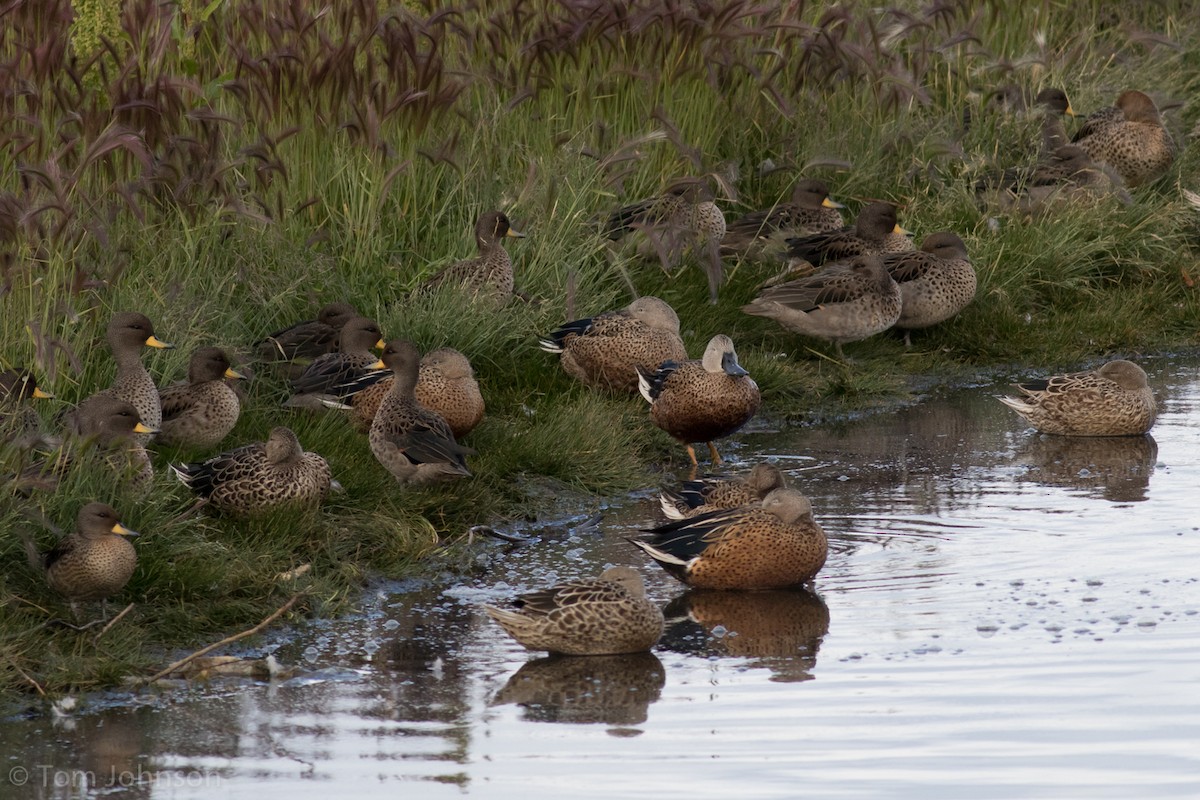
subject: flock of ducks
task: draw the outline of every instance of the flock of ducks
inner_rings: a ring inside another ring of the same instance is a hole
[[[772,464],[759,464],[745,478],[695,480],[696,444],[707,444],[714,465],[722,462],[714,442],[741,429],[761,408],[761,395],[727,335],[713,335],[700,359],[688,359],[675,309],[657,297],[640,297],[625,307],[566,323],[540,340],[541,348],[558,356],[564,372],[591,389],[646,398],[652,422],[687,448],[694,478],[661,498],[665,522],[629,540],[665,571],[691,587],[718,590],[760,590],[801,586],[811,581],[825,563],[829,544],[807,498]],[[824,182],[800,180],[791,201],[726,223],[705,181],[685,178],[660,195],[613,212],[604,230],[613,241],[638,234],[640,251],[670,266],[689,253],[706,266],[711,298],[717,300],[723,257],[776,259],[787,268],[741,310],[799,334],[830,341],[836,349],[893,327],[909,333],[952,318],[975,298],[976,277],[963,240],[950,230],[933,233],[916,250],[892,203],[869,202],[849,227]],[[423,355],[408,340],[385,340],[377,324],[346,303],[330,303],[317,316],[266,336],[256,347],[257,357],[287,369],[292,393],[285,407],[345,409],[376,461],[403,486],[467,478],[472,449],[458,442],[484,418],[484,401],[467,356],[446,347]],[[193,353],[185,383],[160,389],[140,361],[144,347],[166,347],[146,315],[125,311],[111,316],[106,339],[118,369],[113,384],[62,416],[62,439],[13,479],[21,492],[50,486],[92,449],[137,492],[152,475],[149,441],[208,451],[219,446],[237,423],[242,401],[235,384],[243,378],[220,348],[204,347]],[[593,580],[574,581],[523,595],[506,608],[487,606],[487,613],[525,647],[572,655],[623,653],[650,649],[662,634],[663,614],[648,598],[639,572],[616,566]],[[1044,110],[1043,157],[1033,169],[1006,173],[990,183],[1015,197],[1036,189],[1072,190],[1088,171],[1113,170],[1131,187],[1152,180],[1169,168],[1175,150],[1152,101],[1139,91],[1122,92],[1115,106],[1090,116],[1068,144],[1061,117],[1074,114],[1062,91],[1050,90],[1037,98]],[[303,449],[293,430],[275,427],[267,439],[170,468],[188,487],[221,513],[262,514],[286,504],[316,503],[338,487],[324,458]],[[1144,435],[1155,421],[1155,403],[1143,370],[1129,361],[1113,361],[1099,368],[1020,385],[1020,396],[999,398],[1044,433],[1074,436]],[[137,555],[115,509],[101,502],[81,508],[74,532],[45,554],[26,542],[30,562],[70,604],[103,599],[121,590],[136,568]],[[428,280],[421,290],[456,285],[480,299],[507,301],[514,293],[512,264],[502,242],[521,235],[499,211],[482,214],[475,228],[478,257],[451,265]],[[47,397],[27,371],[0,372],[0,411],[9,446],[30,450],[43,438],[24,400]]]

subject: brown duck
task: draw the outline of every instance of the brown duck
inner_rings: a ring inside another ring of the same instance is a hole
[[[753,590],[774,589],[800,585],[810,581],[824,565],[828,551],[827,538],[821,526],[814,520],[810,503],[804,495],[793,489],[775,489],[758,504],[716,511],[667,523],[649,530],[645,539],[630,539],[669,573],[690,586],[703,589],[730,589]]]
[[[1111,166],[1118,172],[1127,185],[1134,187],[1155,180],[1169,169],[1175,158],[1176,146],[1162,122],[1158,108],[1149,96],[1135,89],[1121,92],[1114,107],[1089,116],[1073,141],[1094,160]]]
[[[742,311],[750,315],[771,318],[790,331],[834,342],[839,360],[844,358],[841,344],[867,338],[894,325],[902,313],[902,295],[899,287],[889,274],[879,255],[858,256],[851,261],[832,264],[815,274],[766,289],[750,303],[742,307]]]
[[[86,505],[78,512],[75,531],[67,536],[44,555],[37,553],[30,539],[26,543],[30,562],[35,569],[44,570],[48,586],[69,601],[74,615],[78,617],[77,603],[106,599],[122,590],[133,575],[137,562],[137,552],[128,538],[139,535],[121,524],[118,514],[111,506],[97,501]]]
[[[222,453],[201,462],[181,465],[171,465],[171,469],[188,488],[220,509],[234,514],[251,515],[267,512],[284,505],[319,503],[333,488],[340,488],[332,478],[328,462],[318,454],[304,451],[295,433],[287,427],[277,427],[272,429],[266,442],[257,442]]]
[[[1075,436],[1122,436],[1143,435],[1150,430],[1156,419],[1156,404],[1145,373],[1138,365],[1126,360],[1117,360],[1106,363],[1098,369],[1062,375],[1018,385],[1020,397],[998,397],[1000,401],[1014,410],[1042,433]]]
[[[786,478],[778,466],[767,462],[759,462],[746,477],[718,478],[712,477],[685,481],[678,490],[664,490],[660,495],[661,508],[668,519],[681,519],[715,510],[731,508],[758,503],[773,490],[787,487]]]
[[[0,370],[0,444],[10,444],[21,449],[28,449],[43,443],[43,437],[41,431],[41,419],[35,411],[23,402],[27,399],[49,399],[53,396],[39,388],[32,373],[26,370]]]
[[[269,335],[255,346],[260,358],[267,361],[310,361],[335,350],[337,346],[337,336],[346,323],[359,315],[353,306],[342,301],[322,306],[315,320],[304,320]]]
[[[903,307],[894,327],[904,331],[906,347],[910,345],[910,331],[934,326],[956,315],[973,300],[977,283],[976,274],[968,256],[965,244],[959,236],[948,230],[927,236],[922,244],[921,250],[887,256],[883,258],[884,267],[900,288]]]
[[[232,369],[227,355],[218,347],[206,347],[195,350],[189,364],[187,384],[165,387],[159,392],[162,411],[162,427],[156,440],[166,445],[205,448],[217,446],[232,430],[240,415],[240,402],[237,394],[225,380],[243,379],[243,375]]]
[[[779,204],[769,209],[751,212],[729,223],[721,244],[721,255],[726,256],[739,256],[749,258],[778,255],[784,248],[783,242],[788,239],[841,230],[845,225],[840,209],[844,207],[830,198],[828,186],[822,181],[807,179],[796,182],[790,202]]]
[[[664,622],[661,609],[646,597],[643,579],[638,572],[626,565],[608,568],[598,579],[573,581],[522,595],[512,602],[512,609],[485,606],[486,612],[515,640],[528,649],[575,656],[624,654],[649,650],[661,638]]]
[[[469,360],[458,350],[446,347],[429,352],[421,358],[415,395],[420,404],[443,417],[451,429],[456,439],[465,436],[482,421],[485,411],[484,400]],[[351,419],[356,429],[365,432],[369,431],[380,404],[390,391],[394,379],[388,372],[387,376],[354,395],[351,400]]]
[[[470,476],[464,456],[475,451],[458,444],[447,422],[439,415],[424,407],[414,396],[419,372],[420,353],[410,341],[394,340],[385,347],[381,363],[395,374],[392,388],[382,401],[369,430],[369,443],[374,456],[400,483],[417,485],[456,478]]]
[[[639,372],[639,389],[644,398],[651,403],[651,418],[654,424],[685,445],[693,468],[698,464],[692,442],[707,442],[713,464],[721,464],[721,458],[712,440],[735,433],[752,418],[762,404],[758,386],[738,362],[732,339],[720,333],[709,341],[702,359],[686,361],[682,363],[666,362],[653,372]]]
[[[117,375],[112,386],[100,393],[131,403],[137,411],[141,422],[148,428],[157,431],[161,426],[161,409],[158,388],[141,361],[141,353],[144,346],[165,349],[174,347],[156,338],[151,321],[144,315],[136,312],[119,312],[111,318],[107,331],[107,341],[117,365]],[[145,445],[152,438],[152,434],[138,434],[138,441]]]
[[[657,297],[648,296],[637,299],[624,308],[567,323],[539,341],[543,351],[560,354],[560,362],[565,372],[591,388],[636,393],[638,389],[638,370],[650,372],[666,361],[681,362],[687,360],[687,353],[679,333],[680,325],[678,317],[671,306]]]
[[[300,376],[291,381],[292,396],[283,403],[284,407],[317,409],[323,406],[324,401],[340,402],[385,376],[384,372],[372,368],[378,360],[371,351],[384,344],[378,324],[373,320],[363,317],[354,317],[345,324],[339,334],[337,351],[320,356],[311,363]]]
[[[456,262],[442,269],[427,280],[422,287],[426,289],[434,289],[443,285],[460,286],[473,295],[487,297],[500,301],[506,301],[512,297],[514,288],[514,275],[511,259],[503,245],[504,238],[524,238],[525,234],[513,229],[507,216],[501,211],[492,211],[479,216],[475,226],[474,233],[479,255],[473,259]]]
[[[817,268],[827,262],[841,261],[863,255],[903,252],[914,248],[908,232],[898,224],[896,205],[886,202],[872,202],[862,209],[856,219],[854,226],[835,231],[788,239],[787,255],[790,259],[801,260]]]

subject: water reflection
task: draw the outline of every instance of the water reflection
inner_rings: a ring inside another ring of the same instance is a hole
[[[1017,480],[1053,486],[1077,489],[1086,494],[1117,502],[1144,502],[1158,456],[1158,445],[1151,435],[1127,437],[1072,437],[1035,434],[1017,449],[1015,463],[1025,468],[1017,474]]]
[[[551,656],[529,661],[513,674],[492,700],[493,705],[515,704],[522,707],[524,719],[538,722],[595,723],[623,726],[639,725],[647,720],[649,706],[659,700],[666,678],[665,670],[659,658],[651,652],[620,655],[575,657]]]
[[[664,612],[669,622],[661,646],[674,651],[705,656],[731,656],[751,658],[752,664],[770,669],[773,680],[785,682],[811,680],[819,647],[829,628],[830,612],[824,600],[817,594],[801,589],[760,592],[733,592],[690,590],[673,599]]]

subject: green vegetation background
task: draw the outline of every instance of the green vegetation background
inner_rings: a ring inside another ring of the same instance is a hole
[[[75,474],[57,492],[23,501],[4,492],[0,559],[0,689],[86,689],[162,663],[169,653],[249,626],[303,587],[308,614],[346,611],[367,573],[400,574],[442,553],[474,523],[538,513],[531,486],[610,494],[656,481],[650,466],[682,467],[683,451],[650,424],[641,399],[598,397],[570,381],[535,340],[564,321],[626,304],[636,293],[661,295],[678,310],[693,355],[715,332],[729,333],[764,394],[764,414],[796,420],[903,399],[913,375],[951,378],[999,366],[1041,369],[1197,344],[1197,211],[1180,191],[1194,185],[1200,22],[1189,3],[970,2],[840,3],[494,1],[467,4],[248,0],[76,0],[30,0],[7,5],[0,19],[0,324],[2,365],[31,365],[60,405],[38,407],[46,418],[108,384],[114,370],[102,341],[112,311],[140,309],[178,350],[145,356],[160,383],[182,378],[192,349],[214,343],[239,354],[267,333],[342,299],[424,349],[450,344],[471,357],[488,403],[488,418],[472,436],[474,479],[423,492],[397,488],[340,416],[285,413],[283,377],[260,367],[230,446],[261,438],[281,420],[296,429],[305,447],[327,457],[345,490],[320,509],[244,522],[185,512],[193,500],[165,469],[166,461],[200,454],[159,452],[154,492],[144,501],[113,495],[111,475]],[[719,306],[710,307],[702,271],[692,266],[673,276],[610,251],[597,228],[608,209],[652,194],[684,174],[719,176],[727,216],[785,200],[798,176],[823,177],[852,214],[870,197],[899,202],[902,223],[919,236],[948,227],[963,235],[980,277],[977,300],[955,320],[915,336],[912,350],[890,334],[851,346],[851,369],[829,360],[827,348],[738,311],[770,270],[730,262]],[[990,100],[1007,83],[1031,96],[1044,86],[1064,87],[1081,113],[1110,104],[1121,89],[1137,87],[1155,95],[1182,150],[1175,169],[1128,204],[1066,209],[1036,220],[994,215],[977,207],[971,184],[986,169],[1027,163],[1037,154],[1038,119]],[[28,522],[31,508],[69,529],[77,508],[93,498],[111,501],[141,536],[139,570],[119,600],[138,606],[100,641],[46,622],[66,612],[26,565],[16,530],[24,527],[48,547],[54,533]],[[471,255],[473,219],[492,207],[504,209],[529,238],[509,244],[520,287],[535,301],[488,309],[450,291],[413,300],[406,293],[444,263]],[[303,563],[313,568],[300,580],[277,577]]]

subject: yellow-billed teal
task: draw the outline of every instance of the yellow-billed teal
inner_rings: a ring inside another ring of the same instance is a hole
[[[1158,108],[1150,97],[1140,91],[1128,90],[1121,93],[1114,108],[1120,113],[1119,117],[1108,110],[1098,117],[1089,117],[1075,138],[1075,143],[1094,160],[1112,166],[1129,186],[1134,187],[1155,180],[1169,169],[1174,160],[1176,149],[1174,142],[1162,122]]]
[[[965,244],[959,236],[947,230],[926,236],[920,250],[883,257],[885,268],[900,288],[902,299],[901,314],[893,326],[904,331],[906,347],[910,345],[910,331],[935,325],[957,314],[973,300],[977,283],[976,274],[968,256]]]
[[[636,393],[638,389],[638,369],[650,372],[666,361],[682,362],[688,358],[680,333],[679,318],[671,306],[657,297],[647,296],[636,299],[624,308],[567,323],[540,341],[542,350],[560,354],[560,362],[565,372],[591,388]]]
[[[135,408],[141,421],[146,427],[158,431],[161,426],[161,407],[157,386],[141,361],[142,348],[146,346],[169,350],[174,347],[156,338],[152,322],[144,315],[137,312],[119,312],[111,318],[107,331],[107,340],[117,366],[117,374],[112,386],[100,393],[130,402]],[[152,434],[138,434],[136,439],[145,445],[151,440]]]
[[[814,519],[808,499],[796,489],[775,489],[758,504],[717,511],[664,524],[648,530],[645,539],[630,539],[675,578],[695,588],[756,590],[784,588],[809,582],[824,565],[829,550],[825,532]]]
[[[272,429],[266,442],[256,442],[219,454],[201,462],[170,466],[180,480],[199,496],[207,499],[218,509],[236,514],[251,515],[270,511],[284,505],[318,503],[337,485],[333,480],[328,463],[318,454],[304,451],[296,435],[290,428],[280,426]]]
[[[475,240],[479,253],[476,258],[457,262],[445,267],[426,281],[423,286],[427,289],[433,289],[443,285],[460,286],[473,295],[486,297],[500,301],[506,301],[512,297],[514,288],[514,275],[511,259],[503,245],[504,238],[524,238],[524,234],[512,228],[509,218],[501,211],[491,211],[479,216],[475,226]]]
[[[1036,215],[1065,204],[1077,205],[1114,197],[1127,205],[1131,200],[1120,177],[1111,167],[1094,162],[1083,149],[1075,145],[1064,145],[1045,155],[1033,166],[1012,168],[982,179],[976,183],[976,193],[987,202],[994,202],[1003,210],[1016,210],[1023,214]]]
[[[450,427],[442,417],[426,408],[416,399],[415,392],[419,371],[420,353],[410,341],[396,340],[386,344],[381,360],[382,365],[393,372],[394,378],[391,389],[382,401],[369,430],[370,449],[377,459],[401,484],[422,484],[472,475],[466,466],[465,455],[475,452],[458,444]]]
[[[0,370],[0,444],[10,444],[20,449],[29,449],[42,443],[41,420],[37,413],[22,401],[30,399],[51,399],[53,396],[39,388],[32,373],[26,370]]]
[[[77,616],[77,602],[104,600],[119,592],[130,580],[137,564],[137,552],[128,538],[139,535],[121,524],[119,516],[111,506],[97,501],[86,505],[78,512],[75,531],[67,536],[41,557],[29,556],[35,566],[44,569],[47,583],[51,589],[66,598]]]
[[[783,473],[776,465],[766,462],[757,463],[748,475],[730,478],[710,477],[685,481],[678,490],[663,490],[660,495],[660,504],[665,516],[670,519],[681,519],[719,509],[733,508],[760,502],[768,494],[776,488],[786,488],[787,482]]]
[[[485,411],[485,403],[467,356],[452,348],[445,347],[431,351],[421,358],[415,394],[416,400],[426,408],[439,414],[448,424],[456,439],[466,435],[482,421]],[[353,396],[351,418],[356,429],[368,432],[380,405],[390,391],[394,379],[389,375]]]
[[[1015,386],[1022,394],[1018,397],[998,397],[1003,403],[1014,410],[1042,433],[1075,436],[1128,436],[1145,434],[1151,429],[1156,418],[1156,404],[1145,373],[1137,364],[1124,360],[1113,360],[1094,370],[1055,376]]]
[[[1074,117],[1075,113],[1065,92],[1057,88],[1049,87],[1040,91],[1035,100],[1037,106],[1041,113],[1042,127],[1042,152],[1051,153],[1060,147],[1070,143],[1064,124],[1064,116]]]
[[[790,202],[779,204],[769,209],[751,212],[728,223],[726,232],[721,242],[721,255],[726,256],[740,256],[748,258],[779,255],[784,248],[784,240],[840,230],[845,225],[840,209],[844,207],[830,198],[828,186],[822,181],[806,179],[796,182]]]
[[[659,607],[646,597],[642,575],[626,565],[606,569],[598,579],[572,581],[523,595],[513,601],[511,610],[485,605],[485,610],[510,636],[527,649],[575,656],[623,654],[648,650],[658,642],[663,630],[663,616]]]
[[[861,210],[853,226],[834,231],[788,239],[787,257],[818,267],[827,262],[847,260],[856,256],[908,251],[914,249],[909,233],[898,224],[896,205],[886,202],[872,202]]]
[[[708,279],[711,302],[715,304],[723,273],[720,255],[720,244],[726,233],[725,216],[718,206],[707,180],[699,178],[683,178],[669,185],[660,195],[622,207],[610,215],[604,232],[614,242],[634,230],[645,234],[645,241],[638,245],[638,253],[645,258],[656,257],[667,270],[674,269],[682,258],[691,251],[703,266]]]
[[[844,358],[841,344],[867,338],[894,325],[902,313],[902,296],[900,288],[887,271],[879,255],[856,256],[852,261],[832,264],[812,275],[768,288],[741,310],[747,314],[773,319],[785,328],[793,332],[834,342],[839,360]]]
[[[380,329],[376,321],[363,317],[355,317],[345,323],[339,334],[337,351],[328,353],[317,358],[296,378],[291,381],[292,396],[283,403],[285,407],[316,409],[322,407],[324,401],[340,402],[386,375],[372,367],[378,360],[371,350],[384,345]]]
[[[321,308],[315,320],[304,320],[271,334],[257,344],[256,348],[260,358],[269,361],[305,361],[317,358],[336,349],[338,334],[349,320],[359,315],[352,305],[342,302],[328,304]]]
[[[692,443],[707,442],[714,465],[722,462],[713,440],[732,434],[745,425],[760,408],[761,398],[758,386],[738,362],[732,339],[720,333],[710,340],[702,358],[679,363],[666,362],[652,372],[639,372],[639,389],[644,398],[651,403],[651,418],[654,424],[685,445],[693,468],[698,464]]]
[[[180,445],[197,448],[213,447],[220,443],[236,424],[240,413],[240,402],[237,394],[225,380],[243,379],[242,375],[233,369],[225,352],[216,347],[202,347],[194,352],[189,364],[188,383],[164,388],[159,392],[162,411],[162,428],[157,438],[160,443],[175,446]]]

